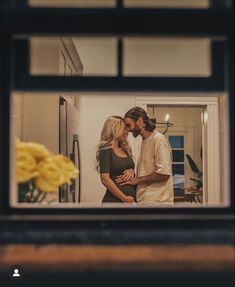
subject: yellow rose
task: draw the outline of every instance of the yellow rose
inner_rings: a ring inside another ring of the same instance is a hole
[[[78,170],[75,168],[74,164],[70,159],[63,155],[56,155],[54,158],[54,159],[58,165],[61,171],[61,184],[65,184],[65,183],[69,184],[71,183],[71,179],[76,179],[76,178],[78,174]]]
[[[62,155],[53,155],[48,151],[46,147],[40,144],[29,142],[25,143],[18,140],[16,142],[16,159],[17,183],[21,183],[33,178],[38,189],[47,192],[53,192],[57,191],[59,186],[65,184],[65,183],[70,184],[72,179],[76,179],[78,172],[74,165],[72,161],[66,157]]]
[[[36,160],[37,162],[42,160],[51,155],[51,154],[45,146],[41,144],[30,142],[26,142],[28,143],[23,143],[27,146],[26,147],[28,150]]]
[[[18,183],[22,183],[27,181],[38,176],[37,166],[35,158],[28,152],[24,145],[18,144],[16,146],[16,182]]]
[[[50,156],[52,157],[48,157],[44,160],[38,163],[38,167],[39,175],[35,180],[36,187],[43,191],[48,192],[54,192],[58,190],[58,188],[61,184],[62,180],[61,181],[62,176],[61,171],[57,163],[54,159],[55,156]]]

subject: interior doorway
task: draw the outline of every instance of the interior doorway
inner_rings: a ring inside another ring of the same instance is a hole
[[[216,205],[224,203],[228,200],[228,185],[229,181],[228,174],[228,145],[229,141],[228,134],[228,101],[226,95],[185,93],[186,94],[170,93],[159,93],[153,96],[136,98],[136,106],[140,106],[145,109],[148,113],[157,123],[157,129],[167,137],[172,147],[172,158],[173,162],[172,167],[174,179],[175,202],[188,203],[196,203],[202,205]],[[167,121],[170,124],[166,132]]]
[[[203,114],[206,109],[206,106],[181,105],[176,105],[166,106],[153,104],[155,105],[147,105],[147,111],[150,117],[156,121],[158,131],[162,133],[167,137],[172,149],[172,167],[174,190],[174,199],[175,203],[186,203],[184,202],[203,204],[203,170],[202,147]]]

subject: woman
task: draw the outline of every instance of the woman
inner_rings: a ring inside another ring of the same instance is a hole
[[[136,191],[134,186],[130,185],[120,185],[114,182],[116,178],[121,175],[127,180],[132,180],[134,177],[134,162],[132,158],[131,150],[127,142],[127,138],[128,132],[125,127],[124,119],[118,116],[110,116],[105,122],[102,131],[101,136],[101,140],[97,148],[96,159],[96,167],[100,174],[101,181],[103,185],[107,188],[106,193],[102,201],[103,202],[119,202],[134,203],[136,196]]]

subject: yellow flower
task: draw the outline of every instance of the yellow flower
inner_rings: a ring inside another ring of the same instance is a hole
[[[60,155],[54,155],[50,157],[48,157],[42,161],[38,164],[39,175],[35,180],[36,187],[43,191],[49,192],[53,192],[57,191],[60,185],[67,183],[69,184],[72,178],[74,178],[75,179],[77,175],[77,171],[73,164],[71,160],[70,160],[64,156]]]
[[[43,191],[48,192],[54,192],[58,190],[58,188],[61,184],[61,174],[58,166],[54,159],[53,160],[54,156],[51,156],[42,161],[38,164],[39,175],[35,180],[36,187]]]
[[[70,184],[72,179],[76,179],[78,172],[74,165],[72,161],[66,157],[62,155],[54,155],[49,152],[46,147],[40,144],[31,142],[27,142],[27,143],[16,140],[16,179],[17,183],[22,183],[27,181],[33,178],[37,188],[45,192],[54,192],[58,190],[59,186],[65,184],[65,183]]]
[[[35,158],[28,152],[24,145],[21,145],[21,143],[19,141],[16,145],[16,182],[18,183],[22,183],[27,181],[38,176],[37,166]]]
[[[61,184],[65,184],[66,183],[70,184],[71,180],[72,179],[76,179],[77,175],[78,175],[78,171],[75,167],[73,162],[68,158],[65,156],[60,154],[55,156],[54,159],[58,165],[60,169],[62,177],[61,178]]]
[[[32,142],[29,142],[25,143],[20,143],[25,146],[25,147],[28,151],[28,152],[32,154],[32,155],[35,159],[38,162],[50,156],[51,154],[48,150],[44,145]]]

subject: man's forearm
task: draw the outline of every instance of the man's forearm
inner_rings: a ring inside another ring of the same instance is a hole
[[[165,175],[156,173],[151,174],[146,176],[141,176],[136,178],[139,185],[139,183],[150,182],[163,182],[168,180],[170,176],[169,175]]]

